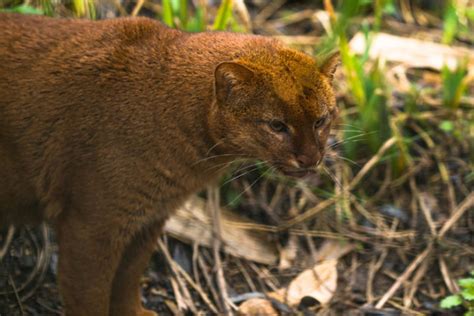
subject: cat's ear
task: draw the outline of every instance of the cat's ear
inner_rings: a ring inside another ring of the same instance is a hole
[[[340,65],[341,61],[339,52],[334,52],[327,57],[320,67],[320,72],[332,80],[333,80],[335,71],[336,71],[338,66]]]
[[[225,102],[233,90],[239,88],[239,86],[242,86],[249,82],[254,76],[254,72],[245,66],[238,63],[232,62],[222,62],[216,67],[215,72],[215,91],[217,100],[221,103]]]

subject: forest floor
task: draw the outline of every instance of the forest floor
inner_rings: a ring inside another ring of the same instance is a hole
[[[209,202],[193,205],[209,219],[198,223],[192,212],[184,212],[167,227],[167,233],[157,244],[157,250],[142,280],[144,305],[164,315],[235,312],[252,315],[304,314],[309,315],[464,315],[465,307],[446,310],[439,307],[440,301],[449,294],[459,292],[458,279],[467,277],[474,267],[474,175],[472,160],[474,156],[474,88],[471,83],[456,109],[443,107],[443,71],[439,64],[430,64],[430,57],[436,59],[441,48],[456,58],[470,53],[467,69],[471,75],[474,65],[473,40],[470,36],[457,38],[451,45],[441,45],[442,32],[435,17],[418,8],[403,9],[398,16],[384,19],[379,33],[395,36],[374,38],[371,48],[379,44],[378,56],[384,62],[383,74],[387,87],[390,123],[399,124],[403,137],[409,140],[409,161],[398,174],[389,164],[391,150],[398,151],[396,135],[385,139],[377,152],[348,159],[343,150],[345,130],[358,110],[350,92],[351,86],[343,69],[337,73],[336,80],[341,117],[331,139],[332,145],[320,174],[306,181],[296,181],[267,173],[265,168],[249,163],[239,164],[219,187],[199,194]],[[57,248],[53,232],[45,225],[32,228],[10,228],[0,232],[0,316],[33,315],[54,315],[62,313],[56,282]],[[321,7],[306,1],[254,1],[248,6],[254,32],[278,37],[290,45],[314,55],[324,33],[328,17]],[[354,32],[350,35],[352,51],[362,53],[364,48]],[[370,55],[364,67],[369,72],[377,61]],[[362,140],[370,132],[362,130],[355,140]],[[391,47],[390,42],[401,45],[398,50]],[[408,111],[409,103],[416,107],[416,111]],[[215,203],[216,192],[221,204]]]

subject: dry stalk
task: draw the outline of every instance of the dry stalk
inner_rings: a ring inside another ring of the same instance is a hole
[[[198,266],[199,246],[199,243],[196,241],[194,242],[193,243],[192,260],[193,274],[194,280],[201,288],[200,279],[200,278]]]
[[[352,180],[349,185],[347,189],[349,191],[353,190],[359,183],[362,179],[380,160],[388,149],[396,143],[396,139],[397,138],[393,137],[389,139],[380,147],[380,148],[376,154],[367,162],[359,172]]]
[[[410,285],[410,287],[406,292],[406,294],[403,300],[404,307],[405,309],[409,309],[411,307],[414,297],[418,290],[419,285],[421,281],[425,275],[428,267],[428,261],[424,261],[422,265],[420,267],[416,272]]]
[[[247,283],[248,287],[249,287],[251,292],[257,292],[257,289],[254,282],[242,263],[242,260],[240,259],[239,258],[236,262],[239,269]]]
[[[274,1],[270,1],[268,5],[261,10],[259,14],[254,18],[254,25],[259,27],[269,18],[282,6],[286,3],[286,0],[278,0]]]
[[[450,180],[448,169],[445,164],[442,160],[441,153],[440,154],[439,149],[435,144],[435,143],[428,133],[421,128],[416,124],[412,124],[412,126],[417,132],[424,141],[430,150],[432,151],[437,163],[438,169],[440,173],[441,178],[446,185],[448,189],[448,197],[450,204],[450,213],[454,212],[456,199],[455,195],[454,188]]]
[[[448,266],[447,266],[446,262],[442,256],[438,256],[438,261],[441,273],[444,281],[448,289],[451,293],[458,293],[460,289],[459,288],[458,284],[454,281],[449,272]]]
[[[42,284],[44,278],[47,271],[51,256],[52,250],[51,244],[49,236],[50,234],[50,230],[46,224],[42,224],[41,229],[43,241],[43,248],[35,242],[35,249],[38,255],[37,256],[36,264],[34,269],[25,283],[22,284],[20,291],[29,287],[29,291],[23,293],[21,297],[22,301],[24,301],[33,295],[38,287]],[[35,239],[33,234],[30,233],[31,238]],[[31,287],[30,284],[34,284]]]
[[[270,27],[279,26],[277,27],[285,26],[303,21],[304,20],[310,19],[314,14],[314,10],[306,9],[307,10],[298,11],[294,13],[285,16],[281,18],[273,19],[267,23]]]
[[[0,249],[0,262],[2,262],[3,257],[4,257],[8,250],[10,244],[13,238],[14,232],[15,234],[15,229],[13,225],[9,225],[8,229],[4,244],[3,245]]]
[[[207,191],[208,193],[208,204],[209,210],[212,215],[214,233],[213,246],[213,252],[217,279],[217,283],[219,288],[220,299],[222,303],[224,315],[231,315],[231,308],[229,296],[227,290],[227,286],[225,281],[223,269],[221,260],[220,256],[220,252],[222,243],[221,234],[221,220],[219,208],[219,191],[214,187],[209,187]]]
[[[410,203],[410,207],[412,212],[411,217],[411,227],[417,227],[418,221],[418,210],[419,212],[418,205],[418,200],[416,197],[420,194],[416,184],[416,180],[412,174],[409,178],[409,186],[413,193],[411,197]]]
[[[183,298],[182,294],[178,285],[178,283],[175,277],[174,276],[170,278],[171,286],[175,295],[175,297],[178,307],[178,315],[182,315],[182,311],[187,309],[187,306],[184,299]]]
[[[223,309],[222,304],[220,300],[220,298],[217,292],[211,279],[211,277],[208,272],[207,272],[209,268],[205,263],[202,257],[202,256],[199,255],[197,259],[198,260],[198,264],[202,272],[206,282],[208,289],[210,290],[215,302],[219,305],[219,309]]]
[[[472,192],[466,197],[454,211],[451,216],[444,224],[440,230],[438,235],[440,239],[444,237],[444,236],[460,218],[461,218],[465,211],[466,211],[474,206],[474,192]]]
[[[120,0],[113,0],[113,3],[115,7],[119,12],[120,16],[127,16],[128,14],[124,7],[122,5]]]
[[[132,11],[131,16],[135,17],[139,13],[145,2],[145,0],[137,0],[137,1]]]
[[[34,234],[28,230],[27,231],[32,241],[34,248],[34,252],[38,255],[33,270],[29,273],[27,278],[18,287],[15,283],[12,291],[0,291],[0,295],[8,295],[14,293],[16,298],[17,296],[22,303],[33,295],[42,282],[47,270],[51,255],[51,249],[49,237],[49,228],[44,223],[41,227],[41,229],[43,240],[43,248],[38,242]],[[10,228],[7,234],[11,232]],[[8,234],[7,236],[7,242],[8,240]]]
[[[285,230],[296,225],[308,220],[312,219],[314,217],[322,211],[329,207],[336,202],[336,197],[332,197],[332,198],[325,200],[318,204],[314,207],[297,216],[297,217],[287,221],[283,223],[282,224],[279,229],[281,230]]]
[[[243,0],[234,0],[233,2],[234,8],[238,16],[239,16],[245,27],[246,32],[252,32],[252,25],[249,12]]]
[[[424,216],[430,229],[431,235],[435,238],[437,234],[436,227],[433,220],[432,215],[432,211],[427,202],[428,197],[426,193],[420,193],[418,196],[419,203],[422,210]]]
[[[388,300],[394,295],[399,288],[411,275],[416,269],[427,257],[431,252],[433,248],[432,244],[429,244],[427,248],[415,258],[415,259],[397,279],[390,289],[388,290],[375,306],[375,307],[379,309],[383,307]]]
[[[381,254],[378,260],[376,261],[374,260],[375,258],[371,261],[369,268],[369,271],[367,281],[366,295],[368,304],[372,304],[372,303],[375,299],[373,293],[373,284],[375,277],[376,273],[379,271],[383,264],[385,260],[388,253],[388,249],[384,249]]]
[[[261,269],[256,265],[254,263],[250,263],[249,265],[252,270],[257,273],[258,277],[258,279],[264,282],[271,290],[276,292],[279,290],[279,286],[276,285],[277,281],[268,271],[267,269]]]
[[[14,281],[10,274],[8,276],[9,282],[13,289],[17,303],[20,309],[21,315],[24,316],[25,314],[24,309],[22,304],[22,300],[21,300],[17,289]]]
[[[186,285],[181,276],[179,268],[181,268],[172,258],[166,246],[161,239],[158,239],[158,244],[160,248],[168,262],[173,272],[174,278],[171,278],[173,290],[177,296],[176,297],[178,305],[180,311],[186,310],[188,309],[195,313],[197,312],[197,310],[190,293]]]
[[[180,281],[181,275],[201,297],[203,300],[211,310],[212,312],[217,313],[217,308],[212,303],[208,297],[199,284],[196,283],[182,267],[173,260],[166,246],[160,238],[158,244],[160,249],[169,263],[171,268],[173,272],[176,276],[179,283]],[[186,288],[187,294],[189,294],[189,292],[183,282],[181,281],[182,288]],[[191,300],[192,300],[190,295],[189,296]],[[186,296],[186,291],[185,294]]]

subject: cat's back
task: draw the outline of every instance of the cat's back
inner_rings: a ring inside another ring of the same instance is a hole
[[[92,96],[97,94],[97,85],[104,77],[117,79],[109,82],[117,81],[122,77],[129,75],[129,65],[140,65],[146,57],[144,53],[152,46],[163,55],[168,42],[179,36],[180,32],[170,29],[158,22],[147,18],[123,18],[95,21],[0,13],[0,85],[0,112],[20,106],[27,108],[33,106],[39,109],[56,104],[64,104],[72,101],[70,94],[79,91]]]
[[[91,29],[91,23],[86,21],[50,18],[39,16],[32,16],[16,14],[0,13],[0,26],[2,30],[0,33],[0,59],[3,67],[21,64],[27,67],[30,63],[37,62],[46,54],[57,46],[62,42],[66,41],[78,33],[84,32],[88,29]]]
[[[37,64],[47,59],[54,57],[57,65],[61,67],[61,56],[67,57],[73,55],[78,56],[90,53],[91,48],[95,53],[109,51],[114,48],[119,48],[117,44],[130,45],[153,36],[164,43],[177,36],[179,32],[168,28],[156,21],[145,18],[124,18],[96,21],[74,19],[54,18],[40,16],[0,13],[0,61],[0,66],[21,67],[28,67],[33,64]]]

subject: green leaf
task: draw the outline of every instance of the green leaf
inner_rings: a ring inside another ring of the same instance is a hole
[[[393,0],[388,0],[390,1],[385,1],[383,8],[383,13],[387,14],[388,15],[395,15],[397,12],[397,8]]]
[[[466,278],[458,280],[458,283],[461,287],[466,288],[472,288],[474,291],[474,278]]]
[[[38,9],[34,7],[27,5],[23,4],[23,5],[18,6],[8,9],[0,9],[0,12],[7,12],[24,14],[37,15],[42,15],[45,13],[40,9]]]
[[[462,304],[462,298],[458,295],[452,295],[445,297],[440,303],[440,307],[446,309],[452,308],[458,306]]]
[[[470,301],[474,301],[474,289],[465,289],[461,291],[461,295],[463,298],[464,299]]]
[[[474,8],[469,8],[467,9],[466,9],[465,13],[467,18],[472,21],[474,21]]]
[[[454,127],[454,123],[452,121],[444,120],[439,124],[439,128],[443,130],[444,131],[449,133],[449,132],[453,131]]]

